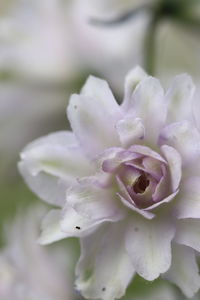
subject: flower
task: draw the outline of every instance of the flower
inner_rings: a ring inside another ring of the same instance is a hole
[[[19,169],[29,187],[43,200],[58,207],[50,211],[43,221],[40,242],[46,244],[67,237],[81,237],[81,256],[76,268],[76,286],[85,298],[112,300],[123,296],[127,287],[136,272],[150,282],[161,275],[176,284],[186,296],[191,297],[200,289],[200,279],[194,251],[200,251],[199,234],[200,203],[199,176],[200,135],[192,110],[192,101],[195,89],[190,77],[185,74],[176,77],[167,91],[165,92],[157,79],[147,75],[140,67],[136,67],[127,76],[125,82],[125,96],[121,106],[117,103],[107,83],[103,80],[90,76],[79,95],[72,95],[67,111],[72,130],[54,133],[33,142],[22,151]]]
[[[44,213],[44,207],[39,205],[35,207],[31,207],[23,213],[18,214],[15,220],[7,227],[6,234],[6,244],[0,253],[0,298],[8,300],[14,299],[19,300],[52,300],[56,299],[61,300],[80,300],[81,298],[73,292],[73,273],[71,272],[76,256],[73,248],[68,243],[68,247],[63,248],[55,247],[51,248],[48,247],[44,248],[37,244],[38,227],[38,223]]]

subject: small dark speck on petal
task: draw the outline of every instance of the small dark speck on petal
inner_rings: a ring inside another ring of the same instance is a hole
[[[78,226],[74,227],[79,230],[82,229]]]
[[[74,105],[74,109],[77,109],[77,105]]]
[[[136,226],[134,229],[135,232],[138,232],[139,230],[138,226],[137,228]]]
[[[106,288],[104,287],[103,286],[102,291],[106,291]]]

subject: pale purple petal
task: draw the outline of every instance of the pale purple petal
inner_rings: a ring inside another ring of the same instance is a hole
[[[170,173],[171,181],[171,185],[173,192],[178,188],[181,180],[182,172],[181,157],[179,153],[173,148],[169,146],[165,145],[164,144],[161,148],[162,151],[165,157],[168,162],[168,166]]]
[[[181,156],[183,165],[189,164],[194,161],[200,157],[200,134],[198,131],[190,122],[186,121],[182,121],[182,122],[173,123],[167,126],[162,130],[160,138],[160,143],[166,145],[166,144],[174,148],[178,151]]]
[[[134,145],[129,148],[129,150],[139,154],[144,155],[148,157],[151,157],[164,163],[166,163],[165,159],[159,154],[156,152],[150,149],[149,147],[141,145]]]
[[[179,192],[179,190],[177,190],[177,191],[173,193],[167,197],[163,199],[162,200],[162,201],[156,203],[149,207],[144,209],[146,211],[150,211],[164,204],[171,202],[176,196]]]
[[[126,247],[135,268],[136,272],[147,280],[153,280],[157,278],[160,274],[165,272],[169,269],[171,262],[171,242],[174,236],[175,232],[175,228],[172,222],[169,217],[167,218],[163,216],[158,217],[151,220],[146,220],[140,216],[136,217],[135,216],[131,218],[129,225],[127,229],[126,238]]]
[[[186,246],[173,244],[172,251],[172,263],[170,268],[168,272],[164,274],[164,278],[167,279],[178,286],[186,296],[190,298],[194,296],[195,293],[199,290],[200,286],[200,278],[198,268],[195,257],[195,253],[194,250]]]
[[[117,151],[114,149],[112,157],[104,160],[102,166],[103,171],[105,172],[114,173],[122,163],[130,161],[134,159],[140,158],[142,156],[138,153],[134,153],[133,151],[127,150]]]
[[[161,166],[160,161],[157,160],[152,158],[153,157],[144,157],[143,161],[142,161],[144,168],[143,170],[148,173],[152,175],[156,180],[160,180],[162,176],[162,170]]]
[[[144,210],[142,209],[137,208],[133,203],[131,203],[119,193],[117,194],[124,205],[128,208],[132,210],[132,211],[137,213],[143,217],[150,220],[154,218],[155,216],[156,215],[152,213]]]

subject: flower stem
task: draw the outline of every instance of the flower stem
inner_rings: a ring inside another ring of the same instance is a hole
[[[157,27],[159,19],[157,17],[153,17],[153,18],[150,23],[145,42],[145,48],[144,46],[145,52],[145,58],[144,65],[146,70],[149,75],[155,75],[156,63],[156,35]]]

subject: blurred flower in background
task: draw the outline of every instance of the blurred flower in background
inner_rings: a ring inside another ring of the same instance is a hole
[[[75,292],[73,288],[73,281],[74,273],[73,269],[77,254],[77,246],[75,242],[61,245],[57,245],[54,247],[42,247],[37,244],[37,240],[39,231],[38,225],[42,216],[46,210],[41,206],[33,206],[26,210],[22,210],[11,224],[7,225],[5,232],[6,235],[4,248],[0,251],[0,298],[3,300],[29,300],[76,300],[81,299]]]
[[[200,38],[199,34],[200,12],[200,0],[70,0],[1,0],[0,5],[0,151],[1,164],[0,169],[0,227],[9,218],[13,217],[19,204],[26,206],[37,199],[26,188],[17,174],[16,163],[20,150],[30,141],[49,132],[66,128],[65,111],[69,96],[73,92],[78,92],[85,78],[91,73],[107,79],[118,99],[123,90],[123,78],[131,67],[139,64],[158,77],[166,84],[172,75],[182,72],[187,72],[191,73],[199,86],[200,75]],[[169,284],[166,289],[155,290],[155,294],[151,294],[153,298],[172,300],[179,299]],[[16,246],[9,238],[10,234],[8,229],[8,239],[7,244],[2,253],[3,264],[7,264],[4,253]],[[137,288],[135,284],[128,300],[146,300],[146,295],[135,296],[134,292]],[[40,252],[47,249],[34,252],[41,258]],[[195,113],[198,121],[199,109]],[[139,281],[138,286],[146,286]],[[15,234],[21,236],[18,230]],[[169,290],[174,292],[163,292]]]

